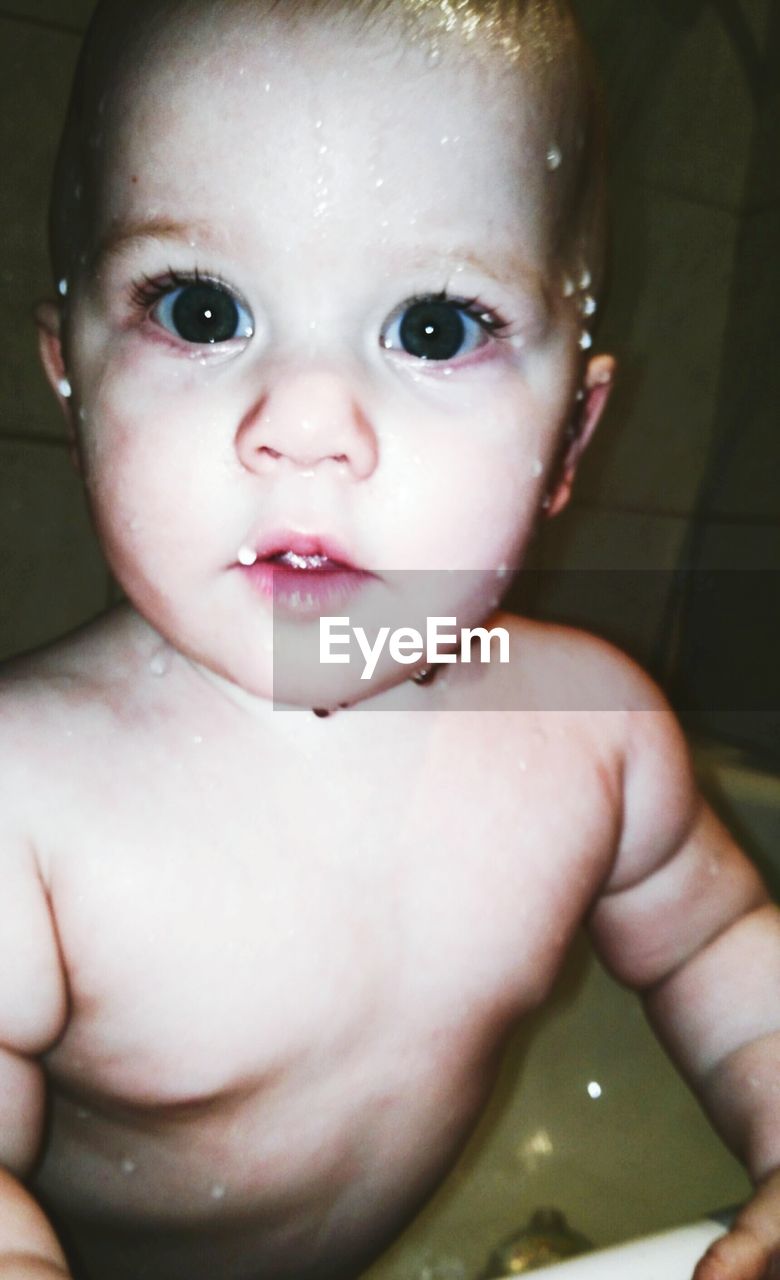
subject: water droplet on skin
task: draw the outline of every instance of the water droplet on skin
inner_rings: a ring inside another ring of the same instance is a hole
[[[592,278],[591,273],[586,266],[581,274],[579,283],[580,289],[585,290],[589,288],[592,282]]]
[[[579,340],[579,345],[582,350],[587,350],[592,346],[593,338],[587,330],[583,330]]]
[[[152,674],[157,677],[162,677],[169,671],[171,663],[170,654],[165,650],[160,650],[152,659],[149,664],[149,669]]]
[[[128,1157],[124,1157],[121,1162],[121,1169],[124,1174],[129,1175],[135,1172],[137,1167],[136,1162]]]
[[[505,564],[501,564],[496,571],[496,577],[499,579],[505,579],[508,573],[508,569]]]
[[[376,180],[375,185],[377,189],[382,187],[384,184],[384,178],[380,178]]]
[[[575,289],[574,282],[568,277],[564,277],[562,289],[562,295],[565,297],[571,297],[574,293]]]
[[[62,278],[59,282],[58,287],[58,291],[62,297],[67,297],[69,287],[67,278]]]
[[[532,475],[536,478],[542,475],[543,470],[543,466],[542,461],[538,459],[534,461],[532,468]]]
[[[197,735],[193,737],[193,743],[196,745],[200,745],[204,742],[203,736]]]
[[[597,303],[595,299],[592,295],[585,295],[582,301],[581,308],[583,315],[588,316],[595,314],[597,307]]]
[[[264,86],[264,91],[268,94],[271,90],[271,86],[270,82],[266,82]]]
[[[213,1200],[220,1200],[224,1198],[227,1190],[223,1184],[214,1184],[211,1188],[210,1195]]]
[[[560,166],[562,157],[560,149],[557,145],[553,144],[547,151],[546,158],[547,168],[552,171],[556,170]]]
[[[60,395],[64,398],[69,399],[72,395],[72,387],[68,377],[64,377],[59,380],[57,385]]]
[[[434,67],[438,65],[441,59],[441,51],[436,43],[432,43],[429,47],[426,57],[426,62],[429,67]]]

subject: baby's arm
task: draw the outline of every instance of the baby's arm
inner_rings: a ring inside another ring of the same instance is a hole
[[[712,1247],[695,1272],[695,1280],[757,1280],[772,1275],[772,1259],[780,1263],[780,916],[758,874],[696,791],[682,733],[658,694],[654,710],[632,712],[625,771],[623,828],[618,858],[591,915],[592,939],[610,972],[640,992],[650,1021],[724,1139],[745,1162],[757,1186],[756,1194],[740,1215],[733,1229]]]
[[[41,1209],[18,1180],[30,1171],[39,1153],[43,1130],[45,1091],[43,1072],[36,1058],[55,1041],[65,1022],[67,1004],[66,987],[48,901],[33,851],[18,837],[0,836],[0,1084],[0,1280],[61,1280],[70,1274],[57,1238]]]

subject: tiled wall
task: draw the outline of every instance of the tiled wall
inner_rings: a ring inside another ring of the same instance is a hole
[[[777,367],[774,351],[776,296],[767,283],[770,262],[778,256],[777,99],[756,98],[762,63],[777,40],[777,4],[769,0],[575,0],[605,76],[612,110],[613,222],[611,290],[597,345],[617,352],[622,367],[614,402],[582,467],[574,507],[543,532],[536,561],[580,568],[669,569],[678,562],[718,437],[738,430],[748,442],[721,481],[708,523],[720,558],[744,560],[745,549],[778,566]],[[57,411],[37,369],[30,304],[49,288],[43,241],[48,177],[79,39],[93,0],[0,0],[0,202],[3,359],[0,365],[0,656],[43,642],[103,609],[111,591],[75,476],[70,471]],[[619,636],[643,658],[658,652],[667,584],[659,573],[648,593],[619,601]]]
[[[21,0],[0,6],[0,306],[2,341],[0,378],[0,656],[40,644],[90,618],[106,606],[109,578],[91,531],[81,490],[68,462],[58,410],[38,368],[32,310],[34,300],[51,293],[45,249],[45,223],[49,181],[58,133],[79,43],[79,34],[93,7],[90,0]]]

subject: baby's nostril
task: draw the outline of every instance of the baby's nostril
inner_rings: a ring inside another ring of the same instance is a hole
[[[260,446],[262,447],[257,451],[262,454],[266,454],[275,459],[277,459],[282,456],[280,452],[268,446]]]

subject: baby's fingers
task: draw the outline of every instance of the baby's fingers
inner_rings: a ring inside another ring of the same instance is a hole
[[[780,1170],[775,1170],[756,1187],[753,1197],[744,1205],[728,1233],[720,1238],[709,1248],[694,1272],[693,1280],[780,1280]]]
[[[736,1225],[733,1229],[712,1244],[695,1269],[693,1280],[780,1280],[780,1254],[773,1250],[749,1228]]]

